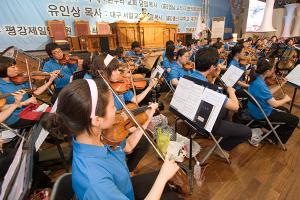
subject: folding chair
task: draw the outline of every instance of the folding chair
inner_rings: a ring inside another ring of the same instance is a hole
[[[50,199],[51,200],[68,200],[73,199],[73,198],[75,195],[75,193],[72,188],[72,184],[71,173],[65,173],[57,179],[53,187],[52,193]]]
[[[261,120],[257,120],[252,117],[252,120],[246,125],[249,127],[254,124],[260,125],[258,126],[260,127],[264,127],[265,129],[266,125],[272,130],[268,130],[268,132],[264,134],[264,136],[258,140],[258,143],[265,139],[266,137],[272,133],[274,134],[278,141],[284,151],[286,151],[286,148],[279,137],[276,131],[276,130],[280,125],[284,125],[286,123],[282,122],[271,122],[266,114],[259,103],[258,102],[247,90],[243,89],[246,94],[247,94],[248,98],[249,101],[259,108],[259,109],[265,118]]]

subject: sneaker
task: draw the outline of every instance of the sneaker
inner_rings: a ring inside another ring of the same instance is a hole
[[[250,144],[256,147],[258,147],[262,137],[263,132],[262,131],[260,128],[253,128],[255,129],[251,129],[252,133],[252,135],[251,139],[248,140]]]
[[[217,148],[214,150],[214,154],[220,157],[221,158],[225,159],[228,158],[229,160],[230,156],[230,155],[227,151],[223,150],[224,154],[222,152],[219,148]],[[225,157],[224,155],[225,153]]]

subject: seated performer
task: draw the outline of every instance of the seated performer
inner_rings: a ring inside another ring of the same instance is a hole
[[[248,90],[259,103],[271,122],[285,122],[285,125],[280,125],[276,130],[282,142],[285,144],[294,131],[298,124],[299,120],[297,116],[288,113],[287,108],[281,107],[292,99],[286,94],[281,100],[277,100],[272,96],[276,91],[280,89],[281,86],[275,86],[274,88],[270,89],[265,82],[265,78],[272,76],[274,72],[274,68],[267,59],[262,58],[258,62],[255,76],[253,77]],[[250,115],[256,119],[265,119],[259,108],[250,101],[248,103],[248,108]],[[278,142],[275,136],[272,134],[268,136],[274,143]]]
[[[81,69],[82,71],[82,60],[80,60],[78,64],[71,64],[69,63],[66,55],[64,55],[58,44],[54,43],[48,43],[45,48],[45,50],[50,58],[47,62],[45,62],[43,69],[44,72],[52,72],[58,70],[59,70],[62,77],[54,80],[55,86],[55,90],[51,100],[52,105],[55,101],[60,90],[71,81],[71,77],[76,70],[80,71]]]
[[[16,77],[20,72],[18,68],[14,59],[0,56],[0,92],[3,94],[13,93],[23,89],[29,89],[29,82],[27,81],[21,84],[15,84],[13,81],[13,77]],[[20,119],[19,115],[21,111],[23,111],[25,107],[31,103],[36,103],[36,98],[34,97],[29,98],[28,94],[24,94],[22,101],[19,108],[15,109],[11,115],[5,121],[6,124],[13,128],[17,128],[29,125],[34,125],[35,121]],[[40,87],[33,91],[33,95],[39,95],[43,93],[52,83],[55,80],[59,73],[59,71],[55,70],[50,75],[49,81]],[[6,104],[12,104],[16,101],[11,95],[6,98]]]
[[[166,199],[178,199],[175,193],[165,186],[167,182],[176,172],[179,168],[175,162],[167,156],[163,165],[159,173],[152,173],[134,177],[131,180],[125,158],[125,153],[132,152],[143,135],[141,130],[137,129],[125,139],[126,136],[119,138],[119,142],[115,144],[110,144],[109,141],[116,141],[112,134],[108,131],[116,122],[116,110],[112,93],[105,83],[100,79],[90,80],[92,79],[84,80],[80,79],[74,81],[65,87],[63,89],[59,95],[58,105],[56,113],[51,113],[42,120],[42,124],[45,129],[50,130],[58,129],[62,132],[74,135],[73,142],[72,181],[72,185],[78,199],[82,200],[87,199],[119,200],[124,199],[147,199],[151,200]],[[148,119],[143,125],[144,129],[147,127],[157,107],[157,103],[149,105],[151,108],[147,111]]]
[[[220,143],[221,148],[226,151],[229,158],[229,151],[231,150],[239,144],[242,143],[251,137],[251,129],[245,125],[239,124],[224,120],[221,120],[218,126],[213,128],[212,133],[223,137],[223,139]],[[197,51],[195,59],[195,71],[192,72],[190,76],[198,79],[204,81],[208,81],[207,78],[211,73],[214,73],[215,69],[218,59],[218,51],[214,48],[210,47],[208,48],[204,48]],[[231,87],[227,87],[227,92],[229,97],[225,101],[224,107],[229,110],[236,111],[238,110],[239,106],[238,100],[235,94],[235,90]],[[223,158],[221,151],[217,150],[215,153]]]
[[[133,59],[134,63],[138,68],[138,69],[133,72],[136,73],[141,73],[146,75],[146,77],[150,77],[151,73],[151,72],[147,67],[146,69],[144,61],[145,56],[144,56],[142,47],[141,47],[139,42],[135,41],[131,43],[131,50],[125,53],[126,57],[131,57]]]
[[[185,75],[189,75],[193,69],[185,69],[184,66],[189,62],[189,52],[185,49],[181,49],[177,52],[176,61],[177,62],[172,62],[171,65],[171,70],[168,76],[168,81],[170,80],[172,84],[172,85],[177,86],[179,79]]]

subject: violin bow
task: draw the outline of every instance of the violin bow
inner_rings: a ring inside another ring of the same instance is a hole
[[[118,100],[123,107],[124,109],[128,115],[133,121],[137,126],[143,133],[143,134],[155,150],[156,152],[163,161],[165,160],[163,155],[158,148],[159,147],[156,147],[155,143],[146,132],[144,129],[135,118],[131,111],[126,107],[125,103],[124,103],[113,89],[110,84],[103,76],[98,69],[98,73],[99,75],[112,92],[113,94]]]
[[[134,94],[134,96],[137,106],[138,104],[137,97],[135,88],[133,79],[132,74],[132,69],[131,71],[129,62],[126,62],[129,70],[130,75],[130,79]]]
[[[281,84],[278,79],[278,78],[275,72],[274,71],[275,79],[280,88],[281,92],[284,98],[285,94],[286,95],[283,89]],[[275,67],[278,61],[278,58],[275,58],[274,62],[273,67]]]
[[[31,91],[33,89],[32,84],[32,82],[30,74],[28,62],[26,58],[25,59],[26,65],[27,75],[28,73],[29,84]]]
[[[0,123],[1,126],[12,132],[17,136],[22,139],[24,139],[24,141],[27,141],[25,137],[21,135],[15,130],[11,128],[5,124],[4,123]]]

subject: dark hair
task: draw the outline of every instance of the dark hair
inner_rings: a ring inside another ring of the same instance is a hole
[[[107,55],[108,54],[101,54],[97,56],[94,57],[91,67],[90,73],[93,79],[99,77],[98,71],[100,71],[108,80],[112,74],[112,70],[113,71],[119,68],[120,64],[118,60],[115,58],[114,57],[108,65],[109,66],[105,66],[104,61]]]
[[[291,40],[294,41],[293,38],[289,37],[291,38],[288,38],[285,40],[285,44],[288,44]]]
[[[3,56],[0,56],[0,77],[3,78],[8,77],[7,72],[8,67],[15,65],[16,63],[15,59]]]
[[[186,43],[186,47],[188,48],[191,47],[192,43],[189,39]]]
[[[90,90],[87,81],[82,79],[78,79],[73,81],[62,89],[58,97],[58,103],[56,113],[49,113],[43,116],[41,120],[42,127],[49,131],[50,133],[59,134],[59,133],[64,134],[68,133],[71,134],[78,134],[81,132],[86,131],[91,135],[91,111],[92,107]],[[98,79],[100,78],[94,80],[96,83],[98,90],[98,99],[95,114],[100,117],[104,117],[106,114],[106,108],[108,104],[108,100],[109,90],[107,86],[102,79]]]
[[[121,57],[124,52],[124,48],[122,47],[117,47],[114,51],[114,55],[118,57],[119,59]]]
[[[166,43],[166,47],[170,45],[174,45],[174,42],[172,40],[168,40]]]
[[[167,46],[165,55],[170,62],[174,61],[174,57],[175,55],[174,50],[175,52],[175,46],[174,45],[170,45],[168,46]]]
[[[221,42],[222,38],[220,37],[218,37],[216,41],[216,43],[217,43]]]
[[[178,44],[179,42],[183,42],[182,41],[181,39],[177,39]]]
[[[250,72],[250,82],[253,82],[256,78],[257,75],[261,75],[265,73],[267,70],[271,70],[273,67],[269,60],[265,58],[260,58],[257,63],[257,64],[256,68],[253,67]]]
[[[200,49],[196,52],[195,59],[195,66],[196,70],[203,72],[205,72],[210,69],[210,68],[212,65],[216,65],[219,58],[219,54],[216,48],[210,47],[207,47]]]
[[[177,52],[176,59],[177,61],[178,59],[178,58],[183,56],[184,54],[188,52],[186,49],[181,49]]]
[[[276,38],[276,42],[278,40],[276,35],[274,35],[271,37],[271,41],[273,38]]]
[[[212,47],[216,48],[217,49],[221,49],[219,48],[223,47],[224,43],[222,42],[217,42],[213,44]]]
[[[58,48],[60,48],[58,44],[56,43],[51,42],[53,43],[48,43],[45,47],[45,51],[47,52],[48,56],[52,58],[53,57],[52,52],[54,50]]]
[[[236,55],[237,54],[242,52],[243,48],[241,46],[237,45],[233,47],[229,55],[228,54],[227,65],[228,67],[230,63]]]
[[[229,40],[233,39],[233,36],[232,35],[228,37],[227,40]]]
[[[131,48],[132,50],[136,48],[140,47],[140,45],[138,41],[134,41],[133,43],[132,41]]]

